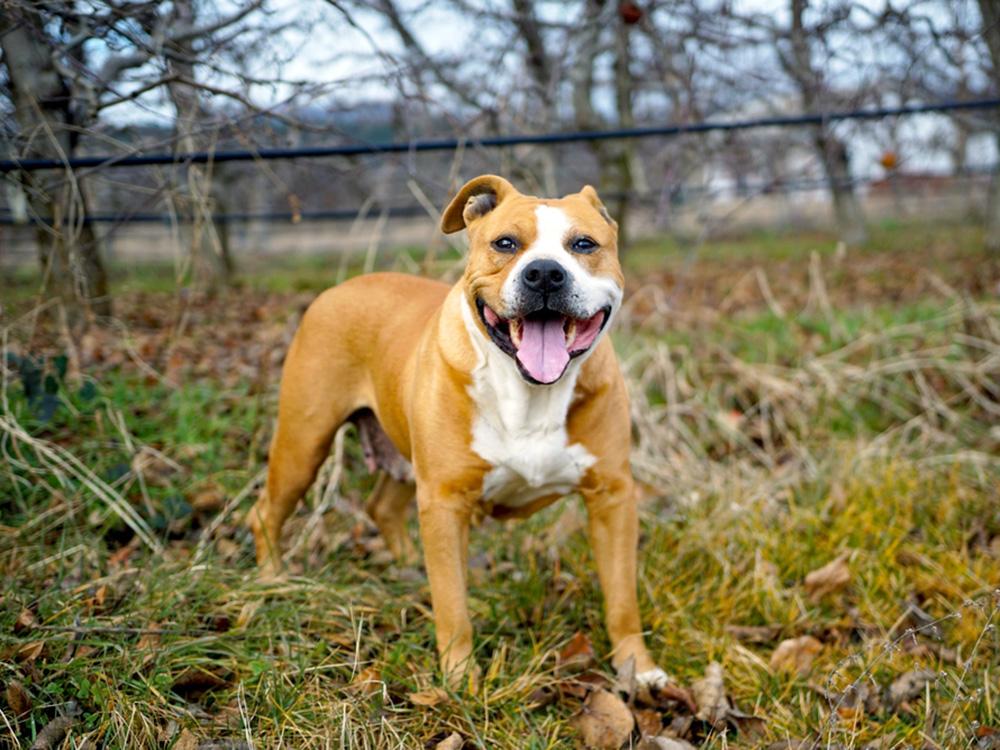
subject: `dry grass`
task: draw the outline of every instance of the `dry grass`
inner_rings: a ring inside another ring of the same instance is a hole
[[[5,349],[19,355],[67,352],[69,374],[50,382],[51,400],[26,398],[26,370],[11,359],[5,367],[0,431],[0,570],[4,575],[0,613],[1,742],[25,749],[55,716],[73,716],[65,747],[195,747],[211,740],[229,747],[423,747],[457,731],[475,748],[557,748],[577,743],[571,719],[581,706],[556,668],[557,654],[577,631],[589,635],[600,658],[607,650],[600,603],[578,501],[569,500],[522,524],[486,524],[473,535],[471,594],[483,688],[424,708],[409,697],[438,685],[427,586],[421,571],[393,567],[359,508],[370,483],[349,434],[289,529],[291,578],[268,586],[254,580],[250,542],[240,523],[261,474],[280,355],[306,293],[246,291],[213,300],[142,291],[121,296],[122,329],[65,345],[57,330],[8,320]],[[680,684],[690,685],[713,660],[723,665],[728,694],[742,710],[766,719],[756,731],[693,726],[687,736],[705,747],[755,747],[803,737],[822,747],[989,747],[996,742],[1000,547],[1000,304],[982,291],[997,279],[980,273],[972,287],[936,263],[947,240],[935,235],[923,260],[910,248],[908,262],[927,270],[891,305],[851,303],[852,278],[833,254],[771,262],[765,255],[727,271],[713,259],[690,266],[683,285],[661,281],[678,273],[673,261],[637,285],[615,336],[631,383],[636,437],[634,468],[644,483],[641,603],[653,653]],[[779,641],[809,635],[822,646],[809,670],[790,676],[768,666]],[[849,570],[847,585],[810,597],[806,575],[840,556]],[[864,700],[913,670],[929,670],[921,686],[904,701]],[[895,285],[896,254],[886,252],[882,272]],[[545,688],[563,688],[560,699],[537,707]],[[879,253],[869,250],[857,263],[878,263]]]

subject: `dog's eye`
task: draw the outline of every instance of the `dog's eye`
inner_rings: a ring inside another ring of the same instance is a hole
[[[517,240],[509,236],[502,236],[491,243],[494,250],[504,253],[513,253],[517,252],[519,246]]]
[[[571,249],[575,252],[583,254],[589,254],[595,251],[599,246],[595,241],[588,237],[579,237],[572,241],[571,245]]]

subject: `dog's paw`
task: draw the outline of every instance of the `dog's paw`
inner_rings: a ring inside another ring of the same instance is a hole
[[[637,673],[635,679],[637,687],[649,689],[660,689],[666,686],[670,681],[670,676],[659,667]]]

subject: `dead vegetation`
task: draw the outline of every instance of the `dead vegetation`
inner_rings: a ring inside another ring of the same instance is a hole
[[[29,304],[7,318],[0,432],[0,570],[4,575],[0,613],[0,735],[10,747],[432,747],[546,748],[588,743],[593,747],[947,748],[1000,746],[996,711],[1000,562],[1000,304],[983,256],[962,255],[935,236],[926,255],[896,253],[700,262],[680,279],[675,265],[640,273],[615,336],[632,388],[636,472],[644,486],[640,595],[652,651],[675,681],[666,692],[638,691],[628,670],[613,675],[579,503],[572,499],[523,524],[486,524],[474,534],[469,578],[483,688],[474,696],[445,691],[437,675],[427,586],[421,570],[394,567],[361,508],[370,484],[354,434],[344,434],[290,530],[288,581],[259,584],[242,518],[261,480],[280,358],[309,292],[246,290],[213,298],[136,290],[119,296],[121,327],[71,340]],[[903,266],[914,270],[898,297],[857,290],[858,268],[868,283],[895,288]]]

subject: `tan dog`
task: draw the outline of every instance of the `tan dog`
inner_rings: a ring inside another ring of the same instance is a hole
[[[367,508],[391,550],[398,558],[411,559],[414,551],[405,529],[406,509],[414,494],[410,478],[415,479],[419,521],[443,673],[453,682],[471,665],[472,629],[467,606],[467,549],[470,524],[485,512],[498,517],[525,517],[567,494],[579,491],[588,510],[590,538],[606,603],[606,620],[616,668],[633,658],[639,681],[652,685],[667,681],[647,653],[641,630],[636,591],[637,522],[636,499],[629,463],[630,421],[626,390],[612,344],[602,334],[621,304],[623,279],[617,256],[617,229],[592,187],[554,201],[523,195],[501,177],[485,175],[468,182],[445,210],[440,227],[449,234],[467,227],[471,246],[465,273],[455,286],[400,274],[383,273],[360,276],[323,293],[307,310],[284,363],[277,430],[271,447],[267,487],[251,514],[259,563],[267,574],[279,570],[281,526],[315,478],[336,430],[348,419],[358,423],[369,464],[384,470]]]

